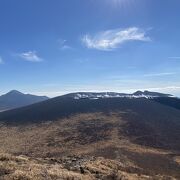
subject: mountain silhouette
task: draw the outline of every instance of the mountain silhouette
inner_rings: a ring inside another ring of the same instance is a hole
[[[1,111],[17,108],[24,106],[25,106],[39,102],[43,101],[48,99],[48,97],[44,96],[37,96],[29,94],[24,94],[16,90],[13,90],[9,92],[8,93],[1,96],[0,97],[0,111]]]

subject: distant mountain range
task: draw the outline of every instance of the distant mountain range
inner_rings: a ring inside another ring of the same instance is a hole
[[[71,93],[61,96],[67,98],[79,99],[83,99],[87,98],[90,99],[109,98],[120,98],[124,97],[129,98],[148,98],[167,97],[174,97],[170,94],[165,94],[156,92],[144,91],[137,91],[137,92],[130,94],[123,93],[109,92],[97,92],[99,93],[93,92],[81,92]],[[0,97],[0,112],[3,111],[17,108],[30,105],[33,104],[50,99],[46,96],[38,96],[29,94],[25,94],[16,90],[13,90],[1,96]]]
[[[43,101],[48,99],[48,97],[44,96],[39,96],[28,94],[24,94],[16,90],[13,90],[9,92],[8,93],[1,96],[0,97],[0,111],[1,111],[17,108],[25,106],[39,102]]]
[[[164,97],[173,97],[173,95],[169,94],[165,94],[156,92],[144,91],[137,91],[137,92],[130,94],[123,93],[109,92],[98,92],[100,93],[92,92],[83,92],[71,93],[63,96],[68,97],[70,97],[76,99],[88,98],[90,99],[107,98],[125,97],[130,98],[143,98],[141,97],[147,98]]]

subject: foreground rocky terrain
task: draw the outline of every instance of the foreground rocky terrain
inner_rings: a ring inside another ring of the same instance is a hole
[[[74,156],[61,158],[57,159],[49,158],[30,158],[26,156],[12,156],[8,154],[0,154],[0,178],[6,180],[15,180],[13,179],[29,180],[33,179],[34,180],[53,180],[57,179],[66,180],[94,180],[98,179],[107,180],[138,180],[148,180],[150,179],[155,180],[176,179],[171,176],[159,175],[150,175],[144,174],[143,170],[139,168],[132,164],[128,164],[114,160],[110,160],[102,158],[88,157],[80,157]]]

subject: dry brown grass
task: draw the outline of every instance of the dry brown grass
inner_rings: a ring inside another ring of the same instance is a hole
[[[174,159],[174,161],[180,165],[180,156],[175,156]]]
[[[0,154],[0,179],[3,180],[94,180],[98,179],[107,180],[141,180],[158,179],[156,180],[163,179],[173,179],[173,177],[161,176],[158,175],[154,176],[149,176],[132,172],[131,173],[124,170],[124,165],[118,162],[119,161],[110,160],[102,158],[97,158],[91,161],[86,159],[82,166],[84,172],[82,173],[79,169],[71,170],[65,168],[63,163],[52,163],[51,159],[33,158],[29,158],[25,156],[14,156],[7,154]],[[73,168],[74,164],[73,163],[69,165]],[[128,167],[131,168],[136,168],[134,167]]]
[[[63,179],[67,180],[69,179],[76,180],[91,179],[89,175],[83,175],[77,172],[69,171],[68,170],[63,168],[61,164],[51,164],[47,162],[45,162],[41,159],[33,159],[23,156],[15,156],[17,157],[7,154],[1,154],[0,157],[0,179],[9,180],[16,180],[14,179],[21,180],[43,180],[48,179],[46,180],[57,179]]]
[[[166,150],[147,147],[135,144],[131,142],[131,139],[121,134],[121,128],[126,122],[122,119],[123,112],[113,112],[109,114],[97,113],[91,113],[79,114],[68,118],[60,119],[56,121],[37,124],[13,126],[0,125],[0,152],[4,153],[0,157],[0,172],[3,178],[16,179],[59,179],[91,179],[100,177],[108,180],[113,178],[120,179],[147,179],[151,177],[160,178],[169,176],[177,178],[180,178],[180,174],[177,168],[180,168],[179,159],[176,154]],[[96,158],[94,161],[86,161],[84,164],[85,169],[87,169],[86,174],[82,174],[78,171],[72,171],[63,167],[61,163],[52,164],[48,161],[44,160],[44,158],[53,158],[57,160],[69,155],[74,156],[105,157],[101,159]],[[16,155],[26,155],[24,156],[12,156],[4,154],[5,153]]]

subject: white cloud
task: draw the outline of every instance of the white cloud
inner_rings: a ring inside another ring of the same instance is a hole
[[[59,49],[62,50],[67,50],[72,49],[72,47],[68,45],[67,44],[67,40],[62,39],[58,39]]]
[[[82,41],[84,45],[88,48],[102,50],[106,51],[115,49],[119,47],[121,45],[127,42],[134,41],[151,41],[150,37],[146,36],[146,31],[142,29],[135,27],[129,27],[131,28],[121,29],[116,29],[104,31],[97,34],[93,36],[87,34],[83,36]]]
[[[0,64],[3,64],[4,62],[1,56],[0,58]]]
[[[162,73],[156,73],[148,74],[144,74],[144,77],[152,77],[163,76],[174,75],[178,73],[175,72],[166,72]]]
[[[36,62],[40,62],[44,60],[42,58],[38,56],[36,51],[27,51],[29,52],[25,52],[18,54],[18,56],[27,61]]]

